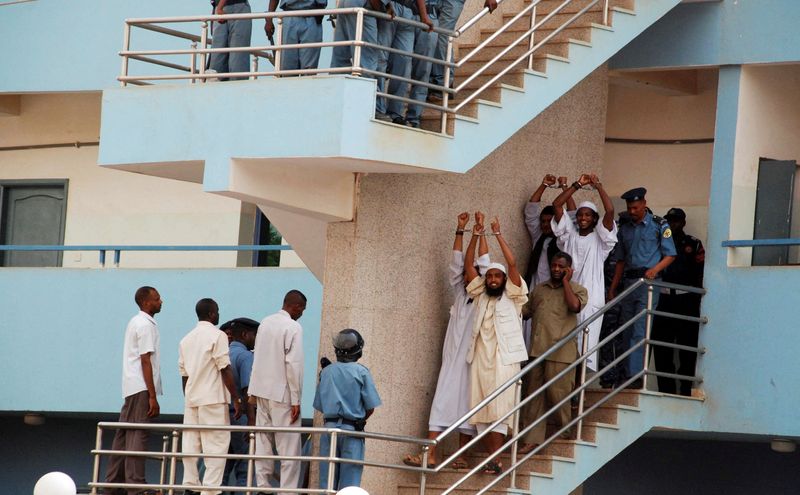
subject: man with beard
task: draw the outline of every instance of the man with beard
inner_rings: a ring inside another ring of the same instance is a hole
[[[467,362],[471,364],[470,405],[474,407],[495,390],[514,376],[520,369],[519,364],[528,358],[522,333],[521,308],[528,300],[527,287],[516,267],[515,258],[500,231],[500,224],[497,218],[491,224],[492,234],[496,237],[507,264],[508,268],[499,263],[490,264],[484,277],[480,277],[474,265],[475,249],[479,237],[484,236],[484,225],[476,220],[465,260],[465,272],[468,296],[474,299],[475,311],[471,344],[467,354]],[[481,434],[514,407],[514,388],[510,387],[474,415],[470,421]],[[492,453],[500,448],[513,418],[509,416],[484,437],[487,452]],[[497,459],[486,464],[484,472],[488,474],[499,474],[503,467]]]
[[[568,335],[577,325],[578,314],[588,301],[588,291],[572,280],[573,272],[571,255],[560,251],[554,256],[550,266],[550,280],[537,286],[532,292],[532,296],[525,308],[525,312],[532,315],[533,327],[531,357],[535,359],[543,354],[556,343]],[[548,356],[543,363],[535,367],[530,373],[529,388],[525,392],[526,396],[536,391],[575,361],[578,356],[577,342],[572,340]],[[550,404],[555,405],[562,401],[574,388],[574,372],[568,372],[546,389],[546,398]],[[519,452],[525,455],[544,441],[547,421],[543,419],[530,431],[526,434]],[[540,393],[530,403],[530,416],[523,418],[528,426],[545,414],[545,394]],[[566,425],[571,419],[570,403],[566,402],[555,411],[561,426]]]
[[[428,438],[433,439],[470,410],[469,396],[470,386],[469,375],[469,367],[466,360],[467,351],[471,343],[474,313],[473,299],[468,296],[465,290],[463,240],[463,235],[470,216],[466,211],[459,215],[449,270],[449,282],[454,298],[442,351],[442,362],[430,413]],[[479,272],[485,272],[490,262],[486,237],[481,235],[479,243],[479,256],[477,262]],[[460,446],[464,446],[475,433],[475,426],[465,423],[458,426]],[[421,456],[408,454],[403,460],[406,465],[421,466]],[[436,447],[432,446],[429,451],[428,467],[437,465]],[[468,468],[465,458],[457,458],[450,467],[457,469]],[[483,214],[477,212],[475,220],[477,224],[483,224]]]

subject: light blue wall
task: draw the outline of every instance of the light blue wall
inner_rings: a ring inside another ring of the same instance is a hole
[[[179,341],[196,323],[194,304],[202,297],[212,297],[220,304],[221,321],[243,316],[259,319],[280,309],[284,294],[293,287],[303,291],[309,299],[308,307],[300,322],[303,326],[306,367],[303,396],[303,417],[311,417],[317,365],[322,288],[316,278],[306,269],[261,268],[161,270],[130,269],[23,269],[3,268],[0,280],[0,293],[4,294],[0,308],[0,346],[4,368],[0,398],[0,411],[118,412],[121,405],[121,368],[123,336],[127,322],[138,310],[133,301],[134,290],[143,285],[151,285],[158,289],[164,301],[162,312],[156,316],[160,328],[162,376],[165,396],[159,401],[164,414],[183,414],[183,399],[177,366]]]
[[[611,59],[611,69],[675,67],[787,62],[800,61],[800,45],[797,41],[797,21],[800,17],[800,3],[795,0],[724,0],[720,2],[681,4],[643,33]]]
[[[707,396],[707,406],[701,429],[709,431],[737,432],[800,436],[800,424],[797,420],[797,412],[800,408],[800,396],[797,392],[797,378],[800,374],[797,355],[800,344],[796,311],[800,304],[800,269],[796,267],[727,267],[728,249],[720,246],[729,236],[733,166],[739,95],[740,67],[732,66],[720,68],[715,144],[711,181],[708,240],[706,248],[705,283],[708,293],[703,302],[703,312],[711,319],[701,333],[701,342],[709,351],[700,361],[700,371],[706,381],[702,384]]]
[[[0,51],[0,93],[83,91],[97,90],[118,86],[116,79],[120,72],[121,60],[117,53],[123,48],[123,27],[125,18],[186,16],[211,14],[211,6],[209,0],[138,0],[134,1],[112,0],[38,0],[31,2],[0,6],[0,29],[4,42],[4,49]],[[137,29],[132,32],[132,48],[139,49],[190,48],[188,41],[179,41]],[[264,21],[258,20],[253,23],[252,45],[266,46],[267,40],[263,29]],[[249,0],[253,12],[267,11],[267,0]],[[321,65],[326,67],[331,56],[326,48],[321,57]],[[326,21],[323,26],[326,38],[332,38],[330,23]],[[188,55],[181,59],[171,59],[176,63],[188,65]],[[187,30],[186,24],[170,26],[176,29]],[[193,34],[200,34],[198,24],[193,24]],[[148,68],[147,73],[159,73],[158,69]],[[139,62],[130,62],[133,69]]]

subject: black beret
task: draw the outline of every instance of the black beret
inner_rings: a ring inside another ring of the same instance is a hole
[[[246,329],[258,330],[259,322],[249,318],[245,317],[241,317],[226,322],[220,326],[220,330],[224,331],[232,328],[235,326],[242,326]]]
[[[621,198],[627,201],[637,201],[645,199],[645,194],[646,196],[647,190],[643,187],[639,187],[630,190],[622,194]]]
[[[664,216],[665,220],[666,219],[674,218],[680,220],[686,220],[686,214],[684,210],[680,208],[671,208]]]

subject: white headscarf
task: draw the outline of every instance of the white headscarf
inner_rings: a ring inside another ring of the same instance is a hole
[[[578,205],[577,209],[584,208],[588,208],[594,212],[598,214],[599,214],[597,206],[592,202],[590,201],[583,201]]]
[[[485,273],[492,269],[496,269],[500,270],[503,274],[507,274],[507,271],[505,266],[499,263],[495,262],[494,262],[489,265],[488,266],[484,272]]]

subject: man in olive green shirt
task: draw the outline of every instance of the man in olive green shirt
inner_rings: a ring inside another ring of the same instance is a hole
[[[532,316],[531,358],[539,357],[560,340],[569,334],[577,325],[577,317],[588,301],[588,290],[571,280],[573,272],[571,255],[561,251],[553,256],[550,266],[550,280],[536,286],[529,301],[522,312]],[[573,339],[546,357],[545,362],[531,370],[527,388],[524,392],[524,396],[528,396],[554,377],[578,358],[577,341]],[[574,388],[574,372],[570,371],[547,388],[546,393],[547,402],[554,405],[562,401]],[[546,420],[542,420],[530,431],[524,437],[519,453],[526,454],[544,441],[546,428]],[[540,394],[526,405],[522,414],[526,425],[532,424],[546,412],[545,401],[545,394]],[[570,405],[567,401],[555,413],[561,425],[566,425],[570,420]]]

